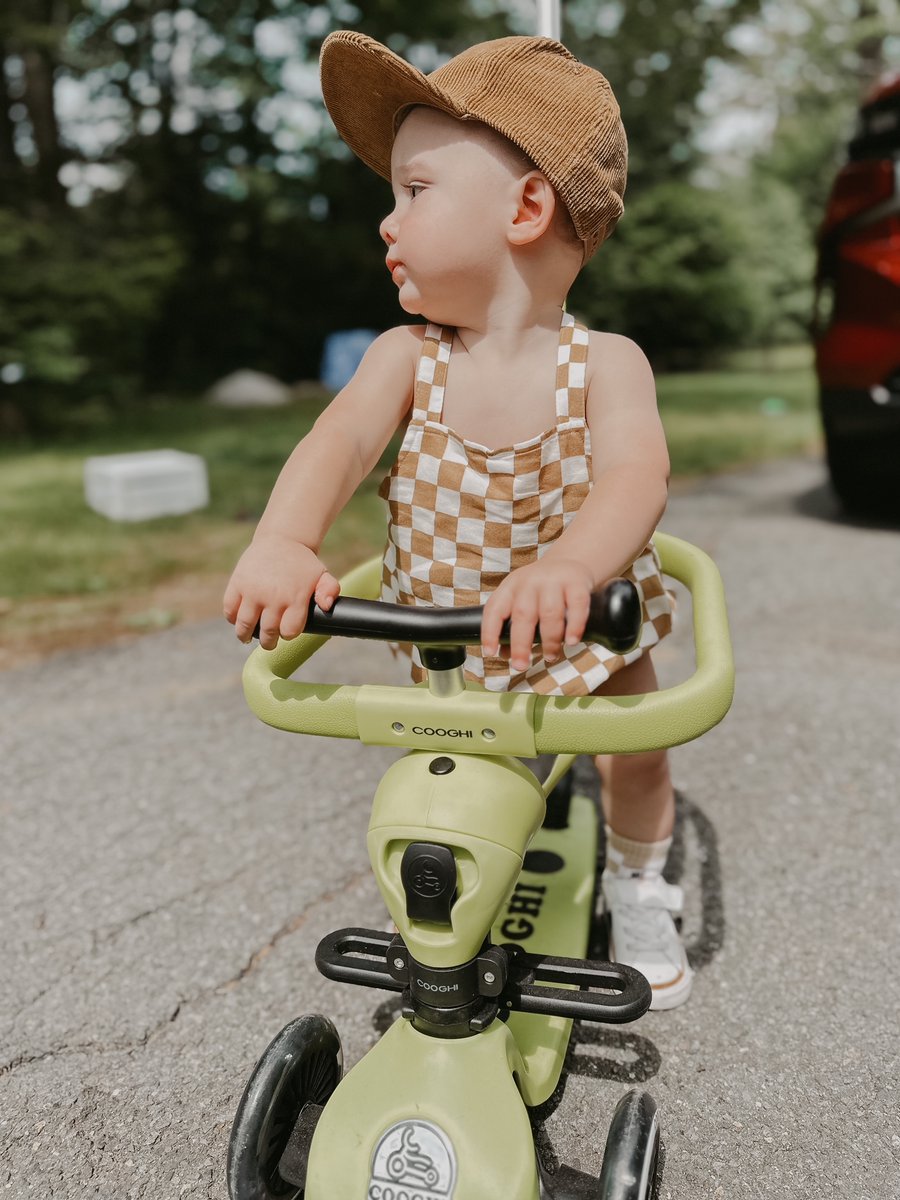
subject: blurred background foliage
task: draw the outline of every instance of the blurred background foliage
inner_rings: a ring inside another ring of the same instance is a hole
[[[384,41],[427,72],[474,40],[535,31],[535,5],[527,0],[465,0],[452,4],[399,0],[302,2],[270,0],[20,0],[0,10],[0,427],[8,436],[50,428],[59,414],[139,405],[155,394],[195,394],[232,369],[251,366],[291,382],[317,376],[324,338],[333,330],[358,326],[385,328],[401,319],[377,234],[377,221],[389,206],[389,187],[351,157],[330,126],[319,98],[316,59],[322,40],[333,28],[354,27]],[[632,150],[626,215],[614,237],[578,280],[571,306],[591,322],[635,336],[660,368],[709,366],[723,350],[803,339],[809,315],[813,234],[861,95],[899,50],[893,0],[566,0],[564,38],[576,54],[604,70],[620,100]]]

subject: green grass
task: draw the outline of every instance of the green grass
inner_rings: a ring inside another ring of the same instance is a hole
[[[661,376],[657,381],[661,415],[666,431],[674,477],[713,473],[746,464],[808,450],[818,444],[819,426],[816,403],[815,379],[808,356],[776,369],[750,361],[740,369]]]
[[[218,588],[249,538],[282,463],[298,440],[309,430],[327,398],[312,389],[296,402],[280,409],[235,410],[214,408],[197,400],[154,400],[117,422],[100,413],[80,414],[54,437],[33,445],[8,445],[0,451],[0,635],[6,643],[32,620],[61,628],[107,620],[133,628],[168,624],[180,614],[153,609],[153,589],[173,580],[203,577]],[[770,364],[745,358],[736,369],[659,377],[658,388],[675,478],[726,470],[735,466],[808,449],[818,440],[813,373],[807,354]],[[114,523],[90,511],[84,503],[82,475],[86,456],[168,446],[203,455],[210,475],[211,504],[205,511],[133,524]],[[376,486],[397,448],[392,446],[330,532],[323,555],[338,572],[380,547],[384,520]]]
[[[326,398],[318,393],[315,399],[277,410],[240,411],[215,409],[195,401],[156,402],[127,425],[91,429],[73,442],[70,429],[56,443],[28,449],[5,448],[0,454],[0,577],[7,600],[39,595],[72,595],[145,588],[182,571],[226,572],[249,539],[280,468],[295,444],[311,427]],[[207,509],[182,516],[132,523],[112,522],[86,508],[83,483],[84,460],[90,456],[154,448],[169,447],[203,455],[209,474],[211,501]],[[371,546],[381,518],[376,493],[378,478],[375,474],[363,486],[330,539],[347,548],[337,565],[343,568],[359,545]]]

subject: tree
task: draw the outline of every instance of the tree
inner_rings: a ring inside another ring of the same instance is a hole
[[[348,154],[329,124],[320,101],[315,58],[325,34],[345,23],[372,34],[427,71],[475,40],[534,29],[534,4],[526,0],[471,0],[455,5],[423,5],[417,0],[382,0],[354,8],[344,0],[312,4],[286,0],[115,0],[25,0],[0,16],[6,104],[0,104],[0,173],[7,209],[25,222],[48,222],[38,237],[33,224],[19,231],[39,265],[43,304],[22,307],[21,295],[0,278],[0,329],[18,331],[0,336],[0,365],[24,361],[27,379],[42,376],[29,358],[31,321],[69,332],[53,344],[73,361],[66,388],[73,397],[151,388],[202,388],[219,374],[239,365],[253,365],[291,379],[316,374],[325,334],[344,325],[387,326],[399,318],[377,235],[377,220],[391,200],[388,187]],[[728,30],[757,14],[761,0],[570,0],[565,6],[565,37],[575,52],[607,73],[621,102],[632,150],[625,230],[634,204],[644,203],[664,223],[667,209],[641,197],[674,179],[686,184],[700,160],[693,135],[710,58],[736,58]],[[67,272],[80,254],[89,255],[91,270]],[[100,320],[104,289],[97,281],[109,271],[106,318]],[[122,302],[130,285],[142,291],[142,304]]]
[[[700,159],[694,135],[700,118],[698,100],[706,83],[708,62],[713,58],[728,60],[737,53],[727,42],[730,28],[759,14],[760,0],[702,0],[687,4],[680,0],[637,0],[633,3],[574,0],[564,6],[573,50],[607,74],[619,100],[629,140],[629,172],[631,188],[637,192],[664,180],[688,178]]]
[[[630,205],[628,215],[582,274],[571,296],[572,309],[599,327],[628,334],[636,340],[658,367],[676,368],[692,365],[726,347],[743,344],[759,321],[759,297],[741,257],[741,227],[724,195],[712,191],[691,189],[672,181],[645,189]]]
[[[59,210],[64,202],[64,192],[59,180],[59,172],[65,153],[58,124],[54,96],[54,80],[61,53],[61,39],[78,5],[77,0],[23,0],[19,5],[6,7],[0,14],[0,60],[4,68],[0,76],[0,175],[5,201]]]
[[[758,18],[733,27],[726,36],[734,52],[728,66],[723,65],[720,92],[724,109],[767,113],[770,135],[738,149],[737,172],[763,175],[792,188],[800,198],[810,234],[819,223],[834,174],[844,157],[859,105],[881,73],[900,69],[900,41],[897,37],[895,0],[793,0],[765,0]]]

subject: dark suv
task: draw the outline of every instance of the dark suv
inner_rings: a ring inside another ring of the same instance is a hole
[[[900,76],[878,86],[861,106],[858,127],[848,147],[848,161],[835,178],[818,238],[817,295],[815,332],[817,373],[828,463],[833,484],[846,508],[900,511]]]

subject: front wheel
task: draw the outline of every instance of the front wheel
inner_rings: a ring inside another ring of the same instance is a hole
[[[339,1037],[332,1023],[322,1015],[304,1015],[289,1023],[269,1045],[258,1062],[243,1093],[233,1124],[228,1153],[227,1178],[231,1200],[302,1200],[305,1188],[296,1178],[286,1179],[279,1170],[283,1154],[303,1110],[314,1116],[332,1094],[341,1078],[342,1054]],[[305,1123],[310,1142],[315,1121]]]
[[[597,1195],[598,1200],[649,1200],[653,1193],[659,1144],[659,1121],[656,1103],[649,1093],[632,1090],[621,1099],[614,1112],[607,1139]]]

